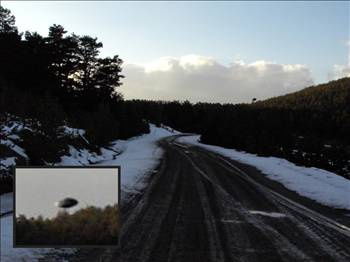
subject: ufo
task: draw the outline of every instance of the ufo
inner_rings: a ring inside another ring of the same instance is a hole
[[[59,207],[60,208],[70,208],[77,205],[78,203],[78,201],[76,199],[67,197],[68,198],[65,198],[57,202],[55,202],[55,206]]]

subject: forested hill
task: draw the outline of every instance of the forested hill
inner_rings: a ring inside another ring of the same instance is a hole
[[[137,100],[127,101],[127,105],[142,113],[143,117],[155,123],[163,123],[184,132],[200,133],[202,142],[236,149],[267,156],[276,156],[285,158],[305,166],[313,166],[333,171],[350,178],[350,78],[345,78],[339,80],[307,88],[295,93],[269,99],[250,104],[226,104],[200,103],[192,104],[187,101],[183,102],[175,101],[170,102]]]
[[[307,126],[307,122],[315,126],[308,129],[319,137],[322,136],[335,140],[339,139],[344,140],[346,144],[350,144],[350,139],[349,135],[350,129],[350,78],[348,77],[318,85],[309,87],[297,92],[292,93],[282,96],[272,98],[252,104],[252,107],[258,108],[262,110],[280,110],[289,112],[289,114],[298,115],[304,120],[298,124],[303,127]]]
[[[341,114],[349,116],[350,112],[350,78],[343,78],[338,80],[327,83],[309,87],[297,92],[292,93],[282,96],[280,96],[261,101],[255,103],[255,106],[269,107],[282,108],[296,110],[302,110],[306,109],[310,110],[323,112],[326,111],[330,111],[334,114]]]

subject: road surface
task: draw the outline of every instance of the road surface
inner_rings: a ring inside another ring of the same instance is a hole
[[[99,261],[157,262],[174,261],[198,262],[217,261],[350,261],[350,225],[342,211],[321,206],[290,191],[279,184],[266,178],[256,169],[233,161],[216,154],[197,147],[180,144],[172,137],[160,142],[165,151],[162,161],[157,169],[148,178],[149,184],[143,193],[134,196],[130,202],[122,208],[122,225],[121,244],[119,249],[97,250],[94,254]],[[92,258],[92,252],[84,250],[81,254],[86,253]]]

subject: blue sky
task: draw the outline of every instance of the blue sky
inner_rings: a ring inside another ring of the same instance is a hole
[[[301,64],[308,67],[315,83],[326,82],[334,65],[348,65],[349,17],[349,2],[186,2],[96,2],[90,1],[66,2],[62,1],[52,2],[14,2],[4,1],[3,5],[11,10],[17,19],[17,24],[20,30],[37,31],[42,34],[47,34],[47,29],[52,23],[62,24],[71,33],[95,35],[105,44],[101,55],[110,55],[119,54],[126,63],[146,63],[165,56],[178,57],[193,54],[212,58],[219,63],[227,65],[238,59],[250,63],[261,60],[282,64]]]

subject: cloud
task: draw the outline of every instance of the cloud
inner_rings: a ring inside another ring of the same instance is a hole
[[[346,65],[339,65],[337,64],[333,66],[333,70],[329,75],[329,80],[335,80],[340,78],[349,77],[350,77],[350,40],[348,40],[348,42],[346,44],[348,48],[348,64]]]
[[[124,75],[126,76],[123,86],[119,89],[127,99],[139,98],[157,100],[188,100],[192,102],[217,102],[228,103],[250,102],[254,97],[261,99],[284,94],[298,90],[313,84],[313,82],[310,71],[306,66],[297,64],[278,64],[273,62],[263,61],[258,61],[251,63],[246,63],[242,61],[235,61],[228,65],[219,64],[214,58],[197,55],[187,55],[180,57],[162,57],[148,63],[142,64],[126,64],[124,67]]]
[[[330,80],[334,80],[346,77],[350,77],[350,65],[334,65],[333,70],[329,77]]]

